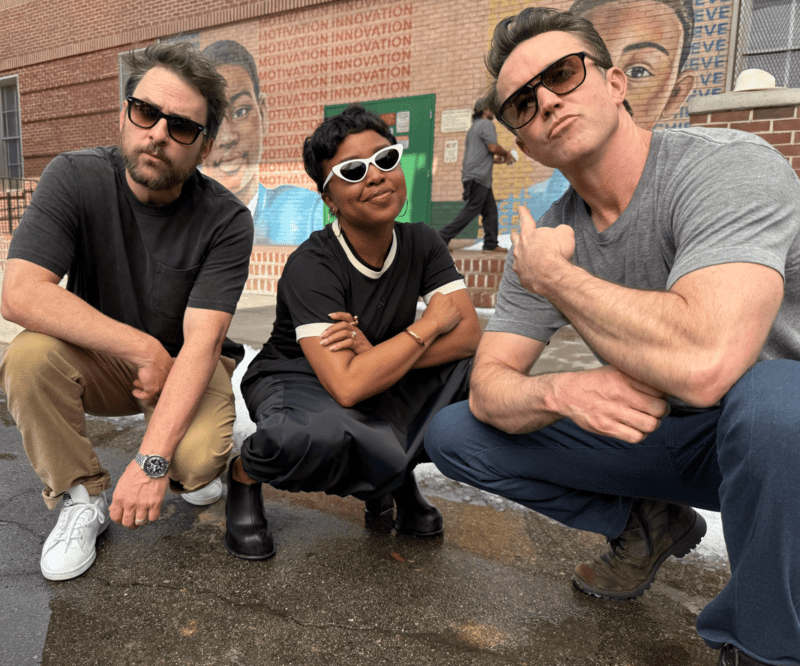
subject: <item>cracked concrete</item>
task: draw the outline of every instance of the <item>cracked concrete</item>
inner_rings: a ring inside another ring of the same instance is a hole
[[[158,522],[132,532],[113,524],[97,541],[97,562],[81,578],[59,583],[44,581],[39,572],[40,549],[57,516],[40,501],[40,483],[30,468],[16,430],[3,402],[0,408],[0,666],[81,664],[114,665],[370,666],[406,664],[440,666],[714,666],[718,657],[697,637],[693,624],[701,608],[720,591],[729,577],[724,561],[697,555],[665,563],[651,589],[638,601],[613,604],[580,594],[569,584],[573,565],[606,548],[598,535],[569,530],[543,517],[448,480],[429,469],[420,474],[424,491],[444,513],[445,536],[429,540],[397,536],[386,520],[365,524],[362,502],[319,494],[289,494],[265,488],[265,502],[279,553],[267,562],[246,562],[230,556],[223,546],[224,502],[196,508],[169,494]],[[118,478],[140,441],[145,427],[141,419],[90,419],[86,426],[114,480]],[[569,333],[552,344],[537,372],[584,366],[594,361],[577,336]],[[235,317],[231,335],[254,344],[269,330],[273,307],[253,298]]]

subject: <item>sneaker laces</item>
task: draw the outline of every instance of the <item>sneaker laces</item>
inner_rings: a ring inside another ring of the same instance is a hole
[[[64,493],[64,506],[57,525],[58,532],[53,539],[53,545],[63,542],[68,545],[70,541],[83,539],[87,528],[93,521],[98,520],[102,524],[107,520],[102,511],[92,502],[87,504],[75,503],[69,495]]]

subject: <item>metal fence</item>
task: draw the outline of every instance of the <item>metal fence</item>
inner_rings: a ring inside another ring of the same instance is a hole
[[[21,219],[23,214],[30,202],[34,190],[38,181],[33,179],[0,178],[0,234],[13,234]]]
[[[746,69],[756,68],[764,70],[775,76],[777,87],[800,88],[800,0],[741,0],[736,50],[735,75]]]

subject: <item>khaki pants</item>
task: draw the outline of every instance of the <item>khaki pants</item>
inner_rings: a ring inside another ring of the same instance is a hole
[[[148,424],[155,407],[138,401],[131,394],[136,373],[134,365],[114,357],[84,349],[52,337],[25,330],[12,341],[0,365],[0,385],[6,393],[9,409],[22,436],[25,449],[34,470],[45,485],[42,498],[51,510],[58,505],[60,495],[76,484],[82,483],[92,496],[110,487],[110,476],[101,464],[86,434],[85,413],[100,416],[119,416],[143,413]],[[188,431],[175,450],[169,469],[170,487],[174,492],[189,492],[202,487],[223,473],[231,450],[235,407],[230,379],[235,363],[227,357],[221,357]]]

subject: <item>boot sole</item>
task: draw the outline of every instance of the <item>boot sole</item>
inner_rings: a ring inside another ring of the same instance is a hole
[[[619,593],[604,591],[593,588],[584,581],[577,579],[573,574],[572,583],[577,590],[585,594],[603,599],[617,601],[632,600],[642,596],[651,585],[659,568],[668,557],[673,556],[678,559],[682,558],[695,549],[705,535],[707,530],[706,522],[702,516],[695,511],[695,521],[692,526],[683,537],[674,543],[672,547],[666,550],[656,561],[647,580],[641,585],[633,590]]]
[[[411,528],[406,528],[395,520],[393,523],[393,527],[398,534],[419,537],[436,537],[442,535],[444,532],[444,527],[442,527],[437,530],[426,532],[418,531]]]
[[[261,561],[270,559],[275,556],[277,550],[275,547],[270,553],[264,554],[259,554],[253,555],[240,553],[232,549],[227,542],[227,533],[223,539],[226,550],[232,555],[243,560],[256,561]]]

